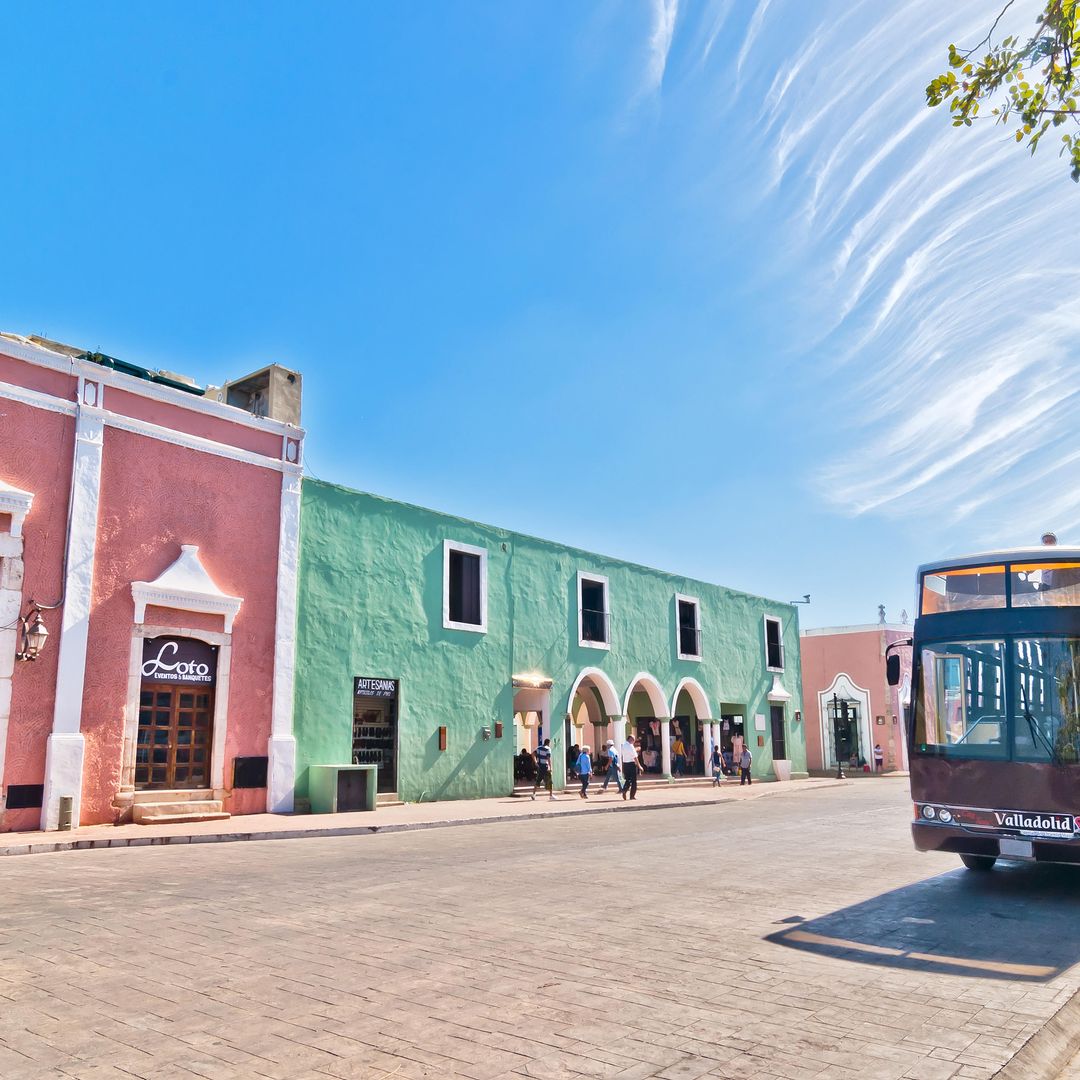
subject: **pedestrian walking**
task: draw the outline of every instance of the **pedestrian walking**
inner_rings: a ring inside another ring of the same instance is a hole
[[[588,798],[587,793],[592,774],[591,748],[587,745],[582,745],[577,764],[577,772],[581,782],[581,787],[580,796],[583,800]]]
[[[720,781],[723,774],[723,759],[719,745],[714,744],[710,763],[713,779],[713,786],[720,786]]]
[[[553,789],[552,771],[551,770],[552,756],[550,744],[551,740],[547,737],[535,751],[535,755],[537,771],[533,789],[530,799],[535,800],[537,791],[541,785],[545,787],[551,800],[556,799]]]
[[[748,748],[744,746],[742,752],[739,758],[740,782],[740,787],[744,784],[748,785],[752,784],[751,772],[752,756]]]
[[[623,784],[619,769],[619,755],[613,740],[607,740],[605,747],[605,754],[607,766],[604,782],[600,790],[603,794],[606,790],[612,779],[621,795],[623,788]]]
[[[686,769],[686,748],[682,738],[681,734],[677,734],[672,745],[673,765],[672,772],[673,776],[678,775],[685,775]]]
[[[880,744],[875,744],[873,752],[874,766],[875,773],[883,772],[883,765],[884,753]]]
[[[628,796],[633,801],[636,797],[639,771],[638,752],[634,736],[628,734],[620,749],[620,753],[624,782],[622,793],[622,797],[625,801]]]

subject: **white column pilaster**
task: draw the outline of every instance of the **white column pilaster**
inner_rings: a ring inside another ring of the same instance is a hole
[[[84,738],[81,732],[81,717],[92,593],[103,447],[103,424],[100,417],[81,410],[77,416],[72,484],[71,515],[67,554],[67,570],[59,640],[53,726],[47,745],[41,828],[47,830],[56,829],[58,822],[60,797],[71,796],[73,801],[72,823],[79,825],[83,774]],[[98,402],[101,387],[80,379],[80,401],[93,390],[93,402]]]
[[[662,773],[665,778],[670,778],[671,774],[672,760],[670,734],[670,718],[660,718],[661,734],[661,747]]]
[[[712,771],[711,764],[713,745],[713,725],[709,719],[701,720],[699,718],[699,724],[701,724],[703,737],[702,744],[704,760],[703,765],[703,771],[705,776],[710,776]]]
[[[296,653],[296,629],[301,503],[301,476],[298,470],[283,473],[280,513],[275,634],[274,674],[272,706],[272,726],[268,749],[267,812],[288,813],[293,812],[296,775],[296,742],[293,729],[293,717]]]

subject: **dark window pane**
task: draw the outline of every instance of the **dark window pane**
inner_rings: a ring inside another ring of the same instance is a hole
[[[604,643],[609,642],[608,629],[608,615],[606,601],[606,589],[603,582],[596,582],[583,579],[581,585],[582,635],[583,640]]]
[[[700,655],[700,649],[699,636],[697,628],[697,607],[694,603],[680,600],[678,605],[679,611],[679,651],[685,655],[696,656]]]
[[[451,550],[449,557],[449,617],[451,621],[473,625],[480,625],[482,621],[481,608],[480,555]]]
[[[773,758],[779,760],[786,760],[786,748],[785,711],[783,706],[772,705],[771,710],[772,744]]]
[[[767,667],[783,669],[784,665],[783,648],[781,638],[781,627],[779,621],[768,619],[765,624],[766,628]]]

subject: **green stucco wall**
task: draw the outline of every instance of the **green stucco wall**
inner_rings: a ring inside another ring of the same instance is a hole
[[[515,752],[512,675],[527,672],[553,679],[549,711],[557,782],[563,778],[565,716],[573,683],[583,668],[599,668],[610,677],[622,705],[635,675],[646,671],[659,682],[668,706],[682,677],[691,676],[703,686],[718,720],[721,703],[737,703],[745,714],[755,776],[771,776],[768,690],[773,676],[765,671],[763,614],[782,619],[786,656],[783,686],[793,696],[787,707],[787,752],[795,772],[806,771],[805,739],[794,713],[802,708],[797,613],[791,606],[312,480],[303,481],[295,723],[298,751],[297,796],[307,797],[307,765],[350,762],[353,676],[400,679],[398,793],[407,801],[504,795],[513,790],[512,759]],[[443,541],[448,539],[482,547],[488,552],[487,633],[443,629]],[[605,575],[609,581],[610,651],[579,646],[577,572]],[[675,592],[696,596],[701,603],[702,661],[677,660]],[[635,694],[630,714],[654,715],[647,698]],[[757,748],[754,715],[766,715],[765,747]],[[504,738],[484,741],[481,731],[502,721]],[[439,751],[438,727],[448,727],[447,751]]]

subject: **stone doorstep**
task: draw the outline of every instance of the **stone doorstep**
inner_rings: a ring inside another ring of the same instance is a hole
[[[546,819],[585,814],[646,812],[669,809],[715,806],[715,802],[694,799],[632,805],[622,800],[605,803],[575,806],[571,809],[538,809],[530,813],[499,814],[488,816],[465,816],[454,819],[379,824],[310,826],[311,816],[287,817],[274,829],[232,829],[219,832],[174,834],[149,831],[142,835],[108,836],[107,832],[91,838],[80,838],[78,832],[64,834],[65,839],[38,839],[20,844],[0,843],[0,856],[135,846],[228,842],[369,835],[463,826]],[[756,784],[753,794],[747,792],[744,798],[756,798],[789,790],[787,783]],[[840,782],[819,780],[812,784],[813,788],[840,786]],[[181,823],[181,819],[173,817],[160,824]],[[331,819],[336,815],[314,815]],[[88,825],[87,829],[106,828]],[[243,818],[231,819],[238,824]]]
[[[186,823],[229,819],[231,815],[223,809],[222,800],[191,798],[184,800],[171,799],[159,802],[147,801],[136,802],[133,806],[133,819],[136,824],[144,825],[155,823]]]

